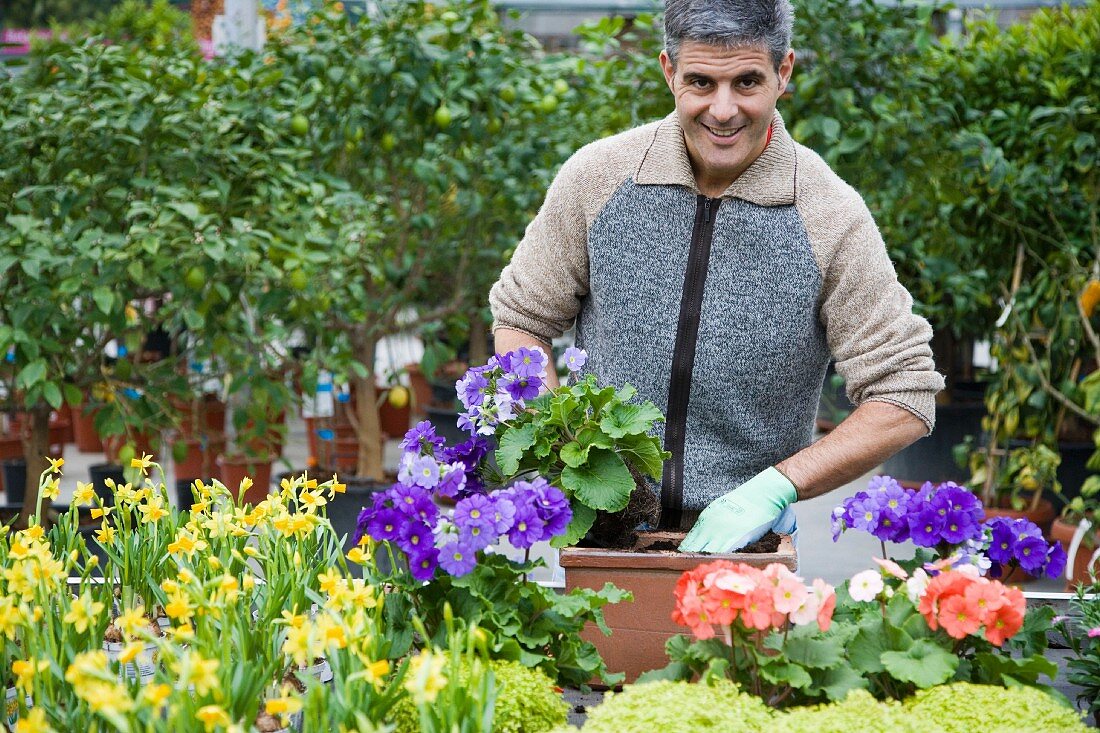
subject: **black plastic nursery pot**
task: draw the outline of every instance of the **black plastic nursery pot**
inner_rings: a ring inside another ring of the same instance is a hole
[[[113,505],[114,493],[106,484],[106,479],[111,478],[117,485],[126,483],[123,466],[116,464],[91,464],[89,468],[89,476],[95,492],[105,505]]]
[[[26,463],[24,459],[5,460],[0,468],[3,473],[3,483],[5,490],[5,496],[7,504],[22,504],[24,499],[27,473]]]

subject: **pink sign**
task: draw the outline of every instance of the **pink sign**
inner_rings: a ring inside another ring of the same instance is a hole
[[[0,44],[14,44],[12,45],[0,45],[0,54],[14,55],[19,54],[27,54],[30,50],[30,43],[32,38],[48,38],[52,35],[49,30],[15,29],[2,29],[0,33]]]

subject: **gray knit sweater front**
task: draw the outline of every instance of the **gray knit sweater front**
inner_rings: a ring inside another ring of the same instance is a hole
[[[929,324],[913,314],[911,297],[898,282],[876,227],[860,196],[838,178],[817,155],[793,141],[776,114],[772,139],[763,153],[718,200],[698,194],[681,131],[674,116],[586,146],[563,166],[537,216],[490,296],[496,327],[508,327],[548,342],[575,321],[578,344],[589,353],[586,368],[607,385],[634,384],[640,395],[670,413],[669,438],[682,431],[671,472],[666,470],[664,494],[685,509],[697,509],[808,445],[827,362],[833,357],[855,404],[875,399],[904,407],[933,428],[934,396],[944,383],[931,364]],[[710,251],[696,252],[696,270],[689,271],[690,251],[706,244]]]

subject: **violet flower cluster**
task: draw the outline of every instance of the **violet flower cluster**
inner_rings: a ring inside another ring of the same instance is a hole
[[[994,577],[1000,577],[1006,565],[1017,565],[1030,574],[1056,577],[1065,569],[1066,553],[1058,542],[1048,544],[1037,526],[1028,520],[997,518],[986,521],[984,508],[977,496],[952,481],[937,485],[927,482],[917,490],[906,489],[890,476],[879,476],[872,479],[867,488],[846,499],[833,513],[832,526],[834,542],[845,531],[851,529],[867,532],[885,542],[911,542],[920,547],[935,548],[945,557],[950,555],[953,565],[970,564]]]
[[[377,542],[388,542],[402,553],[412,576],[419,581],[431,580],[438,568],[453,576],[463,576],[476,568],[478,554],[503,537],[521,550],[564,532],[572,518],[572,511],[565,493],[538,477],[531,481],[519,481],[504,489],[487,492],[478,475],[476,468],[491,446],[487,440],[476,436],[456,447],[447,447],[430,422],[423,421],[406,433],[397,484],[373,496],[371,505],[361,510],[353,539],[357,544],[365,534]],[[452,510],[444,510],[437,501],[441,496],[455,503]]]
[[[945,545],[959,545],[982,538],[984,513],[980,500],[969,491],[953,482],[948,482],[935,486],[928,481],[917,491],[906,489],[890,476],[879,476],[872,479],[866,489],[845,500],[842,505],[834,510],[832,519],[833,539],[837,540],[844,530],[853,529],[867,532],[883,541],[900,543],[908,540],[921,547],[941,547]]]
[[[996,578],[1008,573],[1004,570],[1014,564],[1033,576],[1045,575],[1050,578],[1057,578],[1064,572],[1067,560],[1066,552],[1059,542],[1047,543],[1040,528],[1030,520],[1019,518],[996,517],[985,522],[991,538],[986,553],[993,564],[988,575]]]
[[[493,435],[498,425],[512,419],[525,409],[527,401],[538,396],[545,383],[549,358],[543,349],[522,347],[514,351],[492,357],[486,365],[472,368],[456,383],[456,391],[465,411],[460,413],[458,426],[474,435]],[[564,354],[564,363],[572,373],[578,371],[585,365],[587,357],[585,351],[571,346]]]

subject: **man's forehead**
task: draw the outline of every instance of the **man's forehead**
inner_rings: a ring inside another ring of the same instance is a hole
[[[754,44],[730,48],[724,46],[694,41],[682,43],[679,52],[678,69],[682,74],[690,71],[700,73],[742,73],[748,71],[769,71],[772,65],[771,54],[765,46]]]

